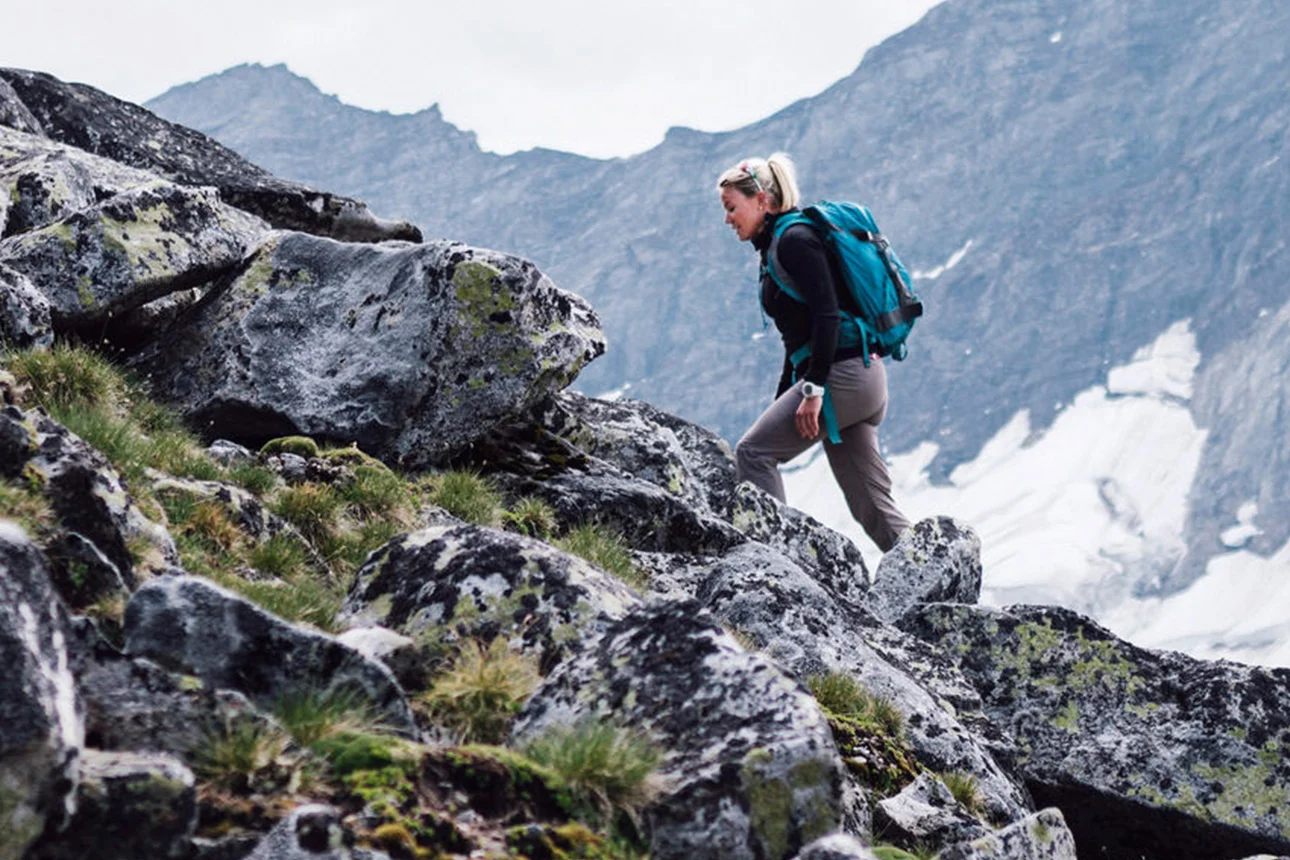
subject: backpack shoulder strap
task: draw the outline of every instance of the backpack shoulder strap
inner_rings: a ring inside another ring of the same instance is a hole
[[[779,261],[777,252],[779,243],[786,231],[795,226],[802,225],[808,228],[813,228],[812,221],[800,212],[788,212],[776,221],[770,244],[767,250],[767,264],[765,269],[782,291],[798,302],[804,302],[804,297],[793,282],[791,277]]]

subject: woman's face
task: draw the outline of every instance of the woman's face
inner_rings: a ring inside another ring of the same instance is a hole
[[[764,191],[748,197],[730,185],[721,190],[720,197],[722,205],[726,213],[725,223],[729,224],[735,231],[738,238],[742,241],[751,240],[761,229],[767,209],[766,196]]]

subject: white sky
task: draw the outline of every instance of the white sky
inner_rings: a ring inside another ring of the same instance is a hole
[[[725,131],[760,119],[800,98],[813,95],[855,70],[867,48],[917,21],[936,0],[527,0],[371,0],[363,4],[333,0],[129,0],[106,4],[81,0],[0,0],[0,66],[34,69],[97,87],[127,100],[142,102],[170,88],[245,62],[283,63],[347,103],[371,109],[410,112],[438,103],[445,119],[478,135],[481,147],[503,153],[538,145],[595,156],[629,155],[656,145],[671,125]]]

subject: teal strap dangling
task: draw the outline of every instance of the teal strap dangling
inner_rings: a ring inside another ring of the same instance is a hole
[[[832,391],[826,386],[823,397],[822,414],[828,441],[833,444],[841,444],[840,434],[835,411],[833,406]]]

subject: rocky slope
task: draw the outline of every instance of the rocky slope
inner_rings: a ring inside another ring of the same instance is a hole
[[[1199,473],[1190,488],[1185,555],[1173,550],[1147,568],[1123,571],[1144,591],[1175,591],[1198,577],[1244,504],[1257,503],[1261,530],[1247,548],[1267,557],[1290,539],[1290,494],[1285,470],[1263,467],[1286,459],[1284,340],[1275,338],[1286,305],[1287,143],[1285,4],[1106,0],[949,0],[914,26],[869,52],[853,75],[755,125],[720,135],[675,128],[657,148],[633,158],[599,161],[540,151],[494,157],[432,112],[398,118],[344,107],[281,69],[240,68],[172,91],[150,103],[161,114],[209,132],[255,160],[284,174],[364,196],[438,234],[519,252],[595,304],[604,322],[610,351],[579,380],[591,394],[619,388],[736,439],[768,399],[781,357],[769,341],[749,342],[762,331],[752,296],[753,261],[723,227],[710,184],[719,171],[741,157],[785,148],[797,157],[808,197],[854,198],[869,204],[913,271],[929,312],[911,341],[912,358],[892,369],[893,400],[883,434],[893,452],[932,441],[939,449],[930,474],[942,479],[1024,409],[1038,434],[1081,392],[1107,382],[1107,373],[1182,319],[1190,320],[1201,356],[1191,414],[1209,432]]]
[[[849,540],[747,485],[736,485],[730,448],[715,434],[637,401],[603,402],[561,390],[604,348],[594,312],[525,260],[449,241],[348,243],[276,223],[274,205],[247,212],[231,199],[250,181],[293,199],[324,194],[249,173],[205,185],[227,153],[208,140],[81,87],[12,71],[0,96],[0,217],[1,328],[7,341],[0,432],[0,657],[13,670],[0,675],[0,858],[404,858],[447,857],[866,858],[940,854],[943,858],[1234,857],[1290,851],[1287,815],[1290,674],[1132,648],[1080,616],[1043,608],[981,609],[979,540],[951,518],[926,519],[905,535],[872,575]],[[146,382],[128,380],[72,339],[96,325]],[[84,127],[47,131],[55,99],[93,102]],[[478,679],[501,666],[533,683],[509,698]],[[184,174],[149,155],[157,135],[183,143]],[[585,759],[609,744],[608,776],[571,768],[553,749]],[[91,155],[67,140],[98,142]]]

